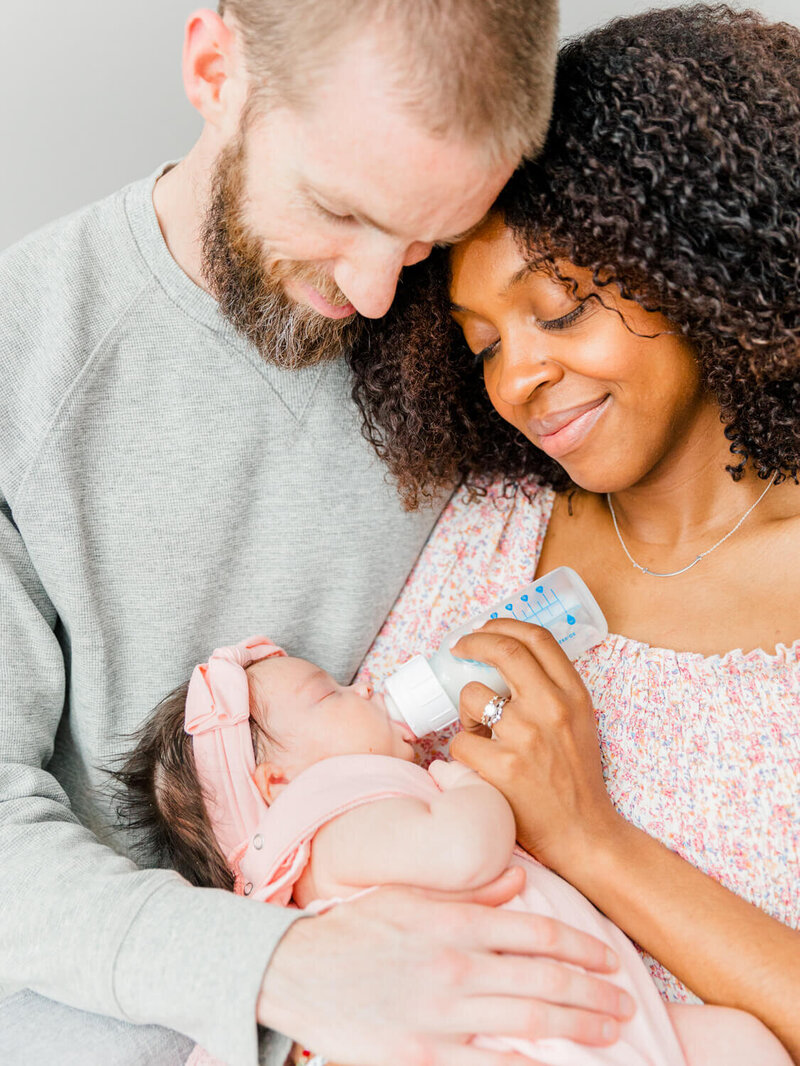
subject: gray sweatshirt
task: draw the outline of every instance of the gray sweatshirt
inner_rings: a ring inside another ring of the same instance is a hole
[[[136,1022],[158,1023],[187,1034],[231,1066],[254,1066],[257,1060],[256,997],[269,956],[297,913],[188,884],[171,870],[138,868],[131,859],[133,840],[117,823],[106,769],[155,705],[216,647],[260,631],[347,682],[358,666],[421,548],[440,508],[405,515],[386,474],[361,436],[346,366],[340,361],[293,373],[272,368],[221,318],[216,302],[181,271],[166,249],[152,204],[152,188],[158,173],[34,235],[0,255],[0,912],[0,995],[25,987],[80,1008]],[[271,1059],[280,1061],[288,1042],[275,1038]]]

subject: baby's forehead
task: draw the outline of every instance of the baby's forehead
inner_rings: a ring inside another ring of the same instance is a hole
[[[327,678],[328,676],[322,669],[307,660],[290,656],[276,656],[271,658],[261,660],[249,667],[247,671],[250,682],[255,684],[260,695],[267,697],[272,694],[289,690],[297,690],[316,677]]]

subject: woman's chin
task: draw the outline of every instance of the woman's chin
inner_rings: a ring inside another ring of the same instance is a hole
[[[628,471],[623,461],[609,463],[608,457],[604,456],[602,463],[593,462],[589,459],[585,460],[576,458],[572,461],[566,458],[559,464],[576,487],[585,492],[597,495],[620,492],[637,483],[644,475],[639,471]]]
[[[573,464],[561,463],[562,468],[575,486],[585,492],[595,494],[603,494],[607,491],[613,491],[606,488],[607,484],[612,480],[606,473],[602,473],[595,470],[587,470],[580,464]]]

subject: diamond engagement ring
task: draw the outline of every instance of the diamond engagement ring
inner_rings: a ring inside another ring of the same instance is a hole
[[[501,719],[505,705],[508,701],[508,697],[495,696],[485,705],[481,719],[482,724],[489,728],[493,728]]]

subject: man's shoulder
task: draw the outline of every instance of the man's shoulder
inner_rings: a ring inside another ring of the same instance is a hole
[[[68,307],[81,307],[83,325],[89,325],[93,317],[111,313],[147,281],[147,273],[131,231],[126,212],[126,200],[133,186],[128,186],[36,231],[0,253],[0,320],[4,327],[0,350],[4,353],[9,343],[15,346],[32,331],[43,325],[53,332],[59,327],[70,333],[70,320],[56,321],[55,316]],[[16,326],[20,332],[16,337],[12,328]]]
[[[53,413],[103,339],[135,299],[152,281],[129,226],[125,202],[133,186],[129,186],[42,228],[0,253],[0,380],[0,471],[23,458],[21,452],[35,445]]]

